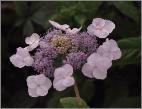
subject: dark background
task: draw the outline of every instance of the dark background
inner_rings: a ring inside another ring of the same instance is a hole
[[[20,46],[23,47],[27,45],[24,42],[25,37],[29,36],[34,32],[42,35],[52,26],[48,24],[48,20],[51,19],[63,24],[67,23],[73,27],[78,27],[83,26],[83,30],[85,31],[88,25],[92,22],[93,18],[98,17],[111,20],[116,24],[115,30],[111,33],[109,37],[117,41],[120,48],[121,48],[123,55],[121,59],[113,62],[113,66],[108,70],[108,77],[104,81],[92,79],[87,78],[82,75],[78,75],[78,83],[81,97],[85,100],[90,107],[115,107],[120,107],[118,108],[125,107],[129,108],[132,107],[140,107],[141,101],[141,39],[140,35],[141,31],[141,24],[140,20],[141,8],[141,1],[123,1],[117,2],[97,1],[87,2],[89,1],[79,2],[48,2],[50,1],[42,2],[27,2],[1,2],[1,24],[2,36],[1,40],[2,64],[2,93],[1,91],[2,99],[2,107],[22,107],[20,108],[29,107],[62,107],[59,100],[63,97],[75,96],[73,89],[71,87],[62,92],[58,92],[51,88],[48,95],[44,97],[34,98],[29,97],[27,90],[26,81],[27,76],[36,73],[30,68],[25,67],[21,69],[15,67],[9,62],[9,57],[16,52],[16,48]]]

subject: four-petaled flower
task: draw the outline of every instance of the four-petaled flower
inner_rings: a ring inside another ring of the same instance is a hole
[[[27,79],[27,83],[29,95],[32,97],[44,96],[47,95],[48,91],[50,88],[52,84],[49,78],[45,77],[44,74],[39,74],[41,75],[36,75],[28,76]]]
[[[100,56],[99,54],[95,53],[91,54],[87,59],[87,63],[83,65],[82,70],[83,74],[88,77],[91,78],[101,79],[105,79],[107,75],[107,71],[112,65],[112,63],[110,59],[106,57]]]
[[[115,40],[112,39],[108,40],[110,39],[106,39],[106,43],[105,41],[102,45],[101,44],[97,50],[97,53],[103,56],[110,58],[111,60],[115,60],[120,58],[122,54],[120,49],[117,44]]]
[[[97,18],[93,19],[93,20],[92,24],[89,25],[87,29],[88,31],[87,32],[92,35],[95,35],[100,38],[105,38],[112,32],[115,27],[115,25],[112,21],[108,20],[105,20],[101,18]]]
[[[61,91],[65,90],[66,88],[72,86],[75,82],[75,81],[72,75],[73,73],[73,68],[70,64],[66,64],[63,66],[55,69],[54,76],[53,86],[56,90]]]
[[[18,47],[17,50],[16,54],[12,55],[10,58],[11,63],[15,66],[21,68],[25,66],[31,66],[32,65],[34,60],[33,59],[30,55],[27,49],[28,48],[24,48]]]

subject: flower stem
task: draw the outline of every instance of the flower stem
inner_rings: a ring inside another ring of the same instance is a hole
[[[80,103],[80,98],[81,100],[80,96],[78,86],[77,88],[77,83],[75,81],[74,88],[74,89],[76,97],[78,103]]]

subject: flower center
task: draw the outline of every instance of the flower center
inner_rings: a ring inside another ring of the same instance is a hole
[[[71,43],[71,39],[70,38],[63,35],[58,36],[60,35],[57,36],[57,35],[53,37],[51,41],[51,44],[57,48],[58,53],[62,54],[66,53],[69,48],[70,48],[72,44]]]

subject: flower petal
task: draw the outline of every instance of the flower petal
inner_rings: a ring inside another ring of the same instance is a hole
[[[105,20],[101,18],[94,18],[92,23],[94,27],[95,25],[96,29],[97,27],[102,28],[103,28],[105,24]]]
[[[73,85],[75,82],[74,78],[70,76],[68,77],[67,77],[63,80],[63,84],[65,87],[69,87]]]
[[[82,72],[86,77],[93,78],[93,69],[95,68],[87,63],[85,63],[82,68]]]
[[[115,30],[115,25],[112,21],[108,20],[105,20],[105,25],[103,29],[105,29],[105,30],[109,32],[107,33],[111,33],[113,30],[114,28]]]
[[[53,83],[53,87],[58,91],[62,91],[66,89],[66,86],[63,85],[63,80],[55,79],[54,79]]]
[[[41,85],[45,83],[46,79],[45,75],[44,74],[40,74],[35,76],[35,80],[36,84],[37,84]]]
[[[15,54],[10,57],[10,62],[16,67],[21,68],[25,66],[25,64],[21,57],[21,56]]]
[[[27,81],[27,85],[29,88],[33,88],[32,89],[37,87],[37,84],[35,82],[35,75],[31,75],[33,76],[28,76],[26,80]]]
[[[107,76],[107,70],[108,69],[104,70],[98,68],[95,68],[93,72],[93,76],[97,79],[101,79],[104,80]]]
[[[29,44],[30,45],[37,41],[39,41],[40,37],[37,33],[33,33],[31,36],[26,38],[25,40],[26,44]]]
[[[28,88],[28,92],[31,97],[38,97],[38,95],[36,91],[36,89]]]
[[[34,61],[32,57],[30,56],[27,57],[23,59],[26,65],[27,66],[31,66],[32,65]]]
[[[48,94],[48,90],[44,90],[46,89],[43,87],[37,87],[36,93],[38,94],[36,95],[43,96],[44,96]]]

